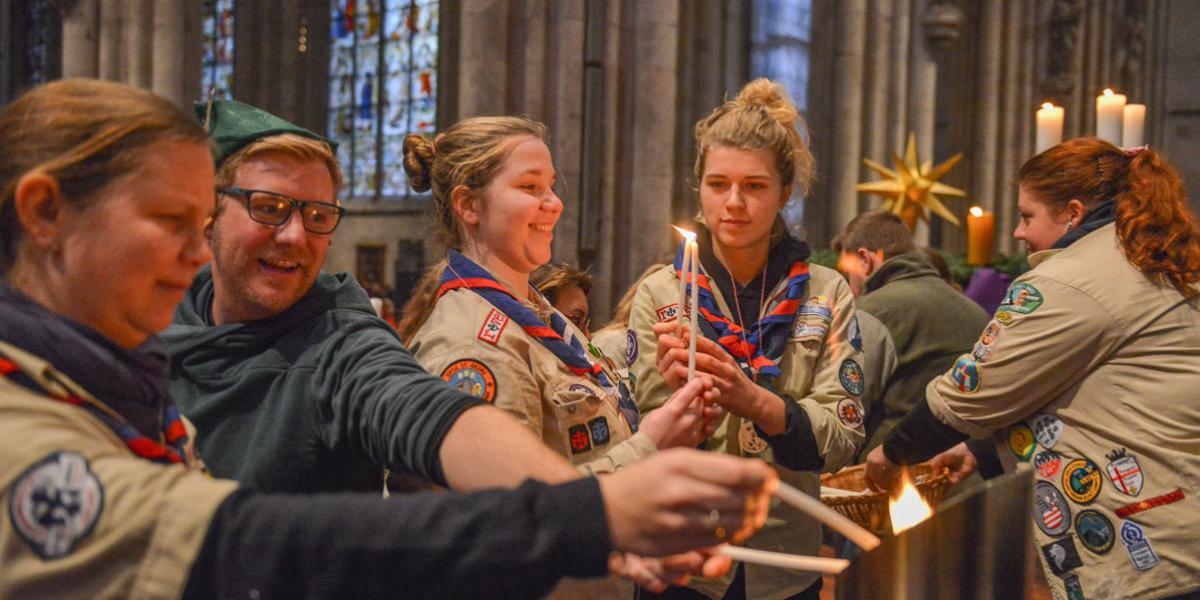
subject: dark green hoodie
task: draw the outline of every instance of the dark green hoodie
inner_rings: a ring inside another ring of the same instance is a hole
[[[381,490],[383,467],[445,484],[438,457],[442,439],[460,413],[480,402],[455,390],[438,378],[426,373],[402,344],[395,330],[376,316],[363,289],[347,274],[320,274],[309,293],[286,311],[264,320],[213,326],[211,320],[213,288],[210,267],[201,271],[175,314],[175,324],[161,336],[172,356],[170,393],[183,414],[197,426],[197,449],[214,475],[237,480],[244,486],[261,491],[303,493]]]
[[[947,284],[920,251],[890,257],[866,282],[866,292],[856,300],[856,309],[876,317],[887,329],[896,352],[896,368],[882,385],[880,397],[873,400],[867,416],[867,443],[859,453],[864,459],[871,449],[880,444],[895,425],[919,401],[924,401],[926,385],[946,372],[960,355],[971,352],[973,345],[989,321],[989,315],[975,302]]]

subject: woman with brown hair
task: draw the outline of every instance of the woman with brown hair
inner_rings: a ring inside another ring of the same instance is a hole
[[[1194,549],[1200,526],[1200,370],[1200,234],[1177,173],[1160,153],[1147,148],[1121,149],[1094,137],[1064,141],[1027,161],[1019,172],[1019,223],[1013,235],[1029,244],[1031,270],[1012,283],[992,322],[971,353],[962,355],[950,371],[928,385],[926,397],[867,459],[867,476],[880,489],[893,485],[897,465],[916,463],[949,448],[964,465],[972,462],[959,442],[968,437],[995,436],[1006,471],[1028,462],[1036,469],[1033,520],[1038,551],[1056,597],[1093,597],[1117,591],[1122,597],[1161,598],[1200,591],[1200,556]]]

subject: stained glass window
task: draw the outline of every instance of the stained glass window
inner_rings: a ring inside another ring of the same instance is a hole
[[[232,99],[233,89],[234,32],[234,0],[204,0],[203,34],[204,38],[203,51],[202,87],[201,92],[203,98],[207,99],[211,93],[214,99]]]
[[[340,142],[339,159],[347,174],[343,197],[358,200],[400,200],[412,196],[402,165],[402,138],[410,132],[429,133],[434,131],[436,112],[436,65],[439,17],[437,0],[332,0],[329,124],[329,135]]]
[[[807,107],[807,94],[810,69],[812,0],[753,0],[751,24],[751,54],[750,69],[752,77],[766,77],[784,84],[798,109],[803,113]],[[802,223],[804,205],[803,198],[796,196],[785,209],[785,219],[792,224]]]

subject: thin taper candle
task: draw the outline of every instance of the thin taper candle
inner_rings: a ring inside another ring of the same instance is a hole
[[[691,255],[691,295],[690,302],[689,337],[688,381],[690,382],[695,376],[696,349],[698,330],[698,277],[699,271],[698,248],[697,242],[693,238],[688,240],[688,245],[692,248]]]
[[[835,574],[839,574],[850,565],[850,561],[846,559],[806,556],[759,550],[725,544],[718,547],[717,552],[738,561],[799,570]]]

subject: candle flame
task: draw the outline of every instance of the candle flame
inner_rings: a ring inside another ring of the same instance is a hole
[[[1112,96],[1115,94],[1114,93],[1111,89],[1107,88],[1102,93],[1106,96]]]
[[[929,518],[932,514],[932,509],[922,498],[910,479],[907,469],[903,469],[901,475],[902,485],[900,494],[889,502],[889,508],[892,524],[893,534],[897,535]]]
[[[677,226],[672,225],[673,228],[684,238],[689,241],[695,241],[696,235],[694,232],[683,229]]]
[[[1046,110],[1050,110],[1050,109],[1054,108],[1054,105],[1050,102],[1045,102],[1042,104],[1042,108]]]
[[[983,215],[983,211],[980,207],[977,206],[969,208],[969,212],[973,217],[980,217]]]

